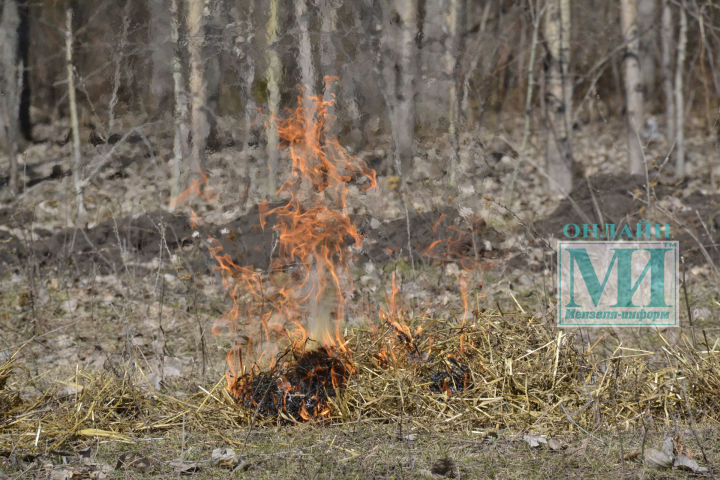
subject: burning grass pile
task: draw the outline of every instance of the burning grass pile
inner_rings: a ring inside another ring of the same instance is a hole
[[[16,450],[53,451],[97,438],[129,442],[179,429],[214,433],[231,445],[243,441],[236,433],[252,426],[312,421],[353,424],[357,422],[401,422],[425,431],[491,431],[507,429],[508,433],[529,431],[555,435],[567,432],[589,432],[601,428],[635,428],[650,417],[661,423],[688,422],[718,424],[720,420],[720,350],[709,346],[693,349],[688,343],[666,344],[657,352],[640,351],[616,345],[613,349],[609,338],[582,351],[570,334],[557,333],[529,315],[485,312],[463,322],[425,321],[423,331],[413,330],[412,321],[403,335],[388,322],[348,333],[347,344],[355,356],[341,361],[321,349],[277,364],[276,370],[257,373],[246,385],[245,395],[238,403],[221,381],[194,394],[159,392],[128,375],[79,373],[37,398],[20,398],[16,393],[0,389],[0,452]],[[22,391],[20,368],[13,378],[14,392]],[[11,365],[4,363],[0,371],[6,380]],[[601,347],[610,348],[611,355],[600,355]]]
[[[244,407],[265,417],[276,417],[292,422],[330,417],[331,411],[328,402],[337,392],[345,387],[345,383],[353,372],[352,366],[340,353],[327,349],[319,349],[314,351],[292,352],[293,359],[278,362],[268,371],[245,374],[236,381],[231,392],[234,398]]]

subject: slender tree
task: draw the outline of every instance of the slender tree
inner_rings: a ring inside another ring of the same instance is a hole
[[[205,151],[210,130],[210,125],[207,114],[208,92],[205,74],[205,64],[204,49],[206,40],[205,35],[205,26],[206,16],[204,0],[188,0],[186,16],[190,74],[189,78],[191,111],[190,127],[192,138],[190,153],[192,164],[192,170],[199,175],[204,172],[205,164]]]
[[[87,214],[84,202],[84,191],[83,164],[81,152],[81,148],[74,75],[73,54],[73,12],[72,8],[68,8],[66,12],[66,25],[65,36],[66,58],[67,81],[68,87],[68,98],[71,120],[73,163],[73,180],[75,192],[77,216],[76,220],[78,224],[83,222]]]
[[[642,147],[640,143],[639,132],[642,125],[643,111],[643,101],[642,80],[639,61],[639,38],[636,18],[637,14],[637,0],[621,0],[621,22],[624,41],[626,45],[624,64],[624,76],[626,116],[627,121],[626,129],[629,165],[631,174],[640,174],[644,172]]]
[[[277,189],[277,174],[279,153],[278,149],[279,139],[276,121],[279,110],[280,97],[279,86],[281,79],[281,64],[276,48],[276,43],[278,39],[278,0],[269,0],[269,13],[266,31],[267,53],[267,70],[266,75],[268,99],[267,139],[268,175],[267,194],[272,195]]]
[[[677,178],[684,178],[686,174],[685,167],[684,123],[684,107],[683,84],[683,78],[687,39],[687,27],[686,0],[682,0],[679,9],[679,29],[677,47],[677,57],[675,69],[675,108],[676,118],[675,122],[676,136],[676,159],[675,174]]]
[[[544,26],[544,32],[546,44],[546,59],[545,80],[546,90],[545,94],[546,146],[546,167],[551,188],[558,188],[564,193],[569,193],[572,188],[572,132],[571,123],[572,101],[571,82],[569,75],[570,50],[569,46],[570,26],[570,9],[569,0],[548,0]]]
[[[337,66],[336,62],[337,54],[334,42],[334,37],[337,24],[337,7],[336,0],[324,0],[320,3],[321,9],[321,25],[320,58],[322,73],[324,79],[323,86],[323,101],[330,102],[327,111],[329,120],[333,122],[329,127],[327,131],[335,133],[337,129],[334,121],[336,104],[335,103],[339,78],[338,77]]]
[[[384,92],[386,96],[395,151],[395,164],[399,177],[403,178],[402,172],[408,172],[412,169],[415,116],[415,87],[418,65],[416,40],[418,7],[416,0],[396,0],[392,2],[383,2],[383,32],[381,32],[381,64],[384,83]]]
[[[245,49],[237,53],[243,56],[244,60],[242,64],[242,82],[244,89],[246,102],[244,108],[244,126],[242,134],[243,141],[242,150],[247,149],[251,137],[253,124],[253,118],[257,111],[257,107],[252,94],[252,88],[255,76],[255,59],[253,55],[254,37],[253,19],[255,11],[256,0],[249,0],[244,31],[243,32],[245,44]],[[249,168],[249,161],[245,166]]]
[[[183,46],[184,36],[181,31],[182,21],[179,0],[170,0],[171,39],[173,44],[172,73],[174,94],[174,131],[171,188],[170,210],[174,209],[176,201],[181,192],[181,179],[185,163],[189,155],[188,134],[188,103],[186,85],[187,81],[183,58],[185,50]]]
[[[148,45],[150,52],[151,69],[149,83],[149,89],[152,105],[162,112],[163,107],[169,105],[173,91],[173,64],[175,44],[172,33],[172,22],[176,21],[172,12],[178,5],[172,6],[173,0],[147,0],[149,14],[148,35]]]
[[[672,142],[675,138],[675,109],[673,85],[672,57],[673,55],[673,29],[672,12],[670,0],[662,0],[661,39],[662,52],[661,65],[665,106],[666,130],[666,138]]]
[[[657,70],[656,40],[658,31],[657,15],[659,0],[637,0],[637,19],[639,39],[639,61],[645,98],[650,99],[655,98]]]
[[[18,58],[18,29],[20,25],[20,14],[17,2],[13,0],[5,0],[1,12],[2,16],[0,23],[0,146],[1,152],[8,156],[10,168],[9,175],[9,196],[13,196],[19,191],[19,178],[17,156],[20,124],[19,119],[19,108],[23,77],[24,66],[21,58]]]
[[[314,107],[313,103],[310,99],[315,93],[316,74],[313,62],[312,49],[309,28],[309,13],[306,0],[294,0],[296,21],[298,26],[298,61],[303,91],[303,110],[305,117],[306,135],[305,139],[309,139],[312,133],[312,122],[314,115]]]
[[[456,177],[459,166],[459,147],[458,128],[460,104],[459,88],[461,84],[460,71],[460,62],[462,34],[460,24],[464,19],[466,8],[466,0],[450,0],[447,11],[446,20],[447,27],[446,52],[445,56],[446,64],[446,73],[451,81],[448,102],[449,106],[448,119],[448,134],[450,146],[450,161],[449,181],[452,186],[456,186],[457,182]]]

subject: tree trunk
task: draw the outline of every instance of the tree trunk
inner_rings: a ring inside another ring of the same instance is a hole
[[[210,130],[210,126],[207,113],[208,93],[205,75],[205,59],[204,54],[205,40],[205,27],[204,0],[188,0],[186,16],[190,73],[189,79],[191,102],[191,126],[192,142],[190,152],[192,164],[192,169],[196,175],[203,175],[205,167],[205,151]]]
[[[677,57],[675,73],[675,105],[676,119],[675,123],[676,133],[676,163],[675,174],[677,178],[684,178],[686,174],[685,167],[684,128],[684,108],[683,85],[683,74],[686,51],[687,35],[687,28],[686,1],[682,0],[679,10],[679,22],[680,26],[677,45]]]
[[[161,113],[165,111],[164,106],[169,105],[173,89],[174,79],[173,81],[174,69],[173,64],[175,44],[173,40],[173,27],[172,23],[177,21],[172,13],[173,8],[177,9],[177,5],[172,5],[174,0],[148,0],[149,20],[149,33],[148,46],[150,50],[151,69],[149,86],[150,100],[154,109]]]
[[[245,25],[247,26],[243,32],[245,40],[245,49],[238,54],[244,56],[244,61],[242,65],[242,70],[241,81],[243,85],[245,96],[245,104],[243,110],[244,119],[242,137],[242,150],[246,151],[253,135],[253,122],[258,109],[252,94],[252,88],[255,77],[255,66],[254,51],[255,51],[253,18],[255,13],[255,0],[250,0],[248,6]],[[249,161],[246,166],[249,170]],[[250,174],[248,169],[248,179]]]
[[[661,31],[662,59],[661,66],[663,81],[663,88],[665,104],[666,130],[666,136],[669,142],[675,140],[675,109],[673,85],[672,59],[673,49],[673,31],[672,12],[670,0],[662,0],[662,24]]]
[[[567,195],[572,190],[572,133],[571,124],[572,100],[571,81],[569,77],[569,61],[570,11],[569,0],[548,0],[544,28],[547,48],[545,89],[546,151],[546,167],[552,190],[556,188]]]
[[[306,129],[305,136],[306,142],[311,140],[312,133],[312,126],[315,110],[311,98],[315,93],[315,89],[316,75],[312,57],[312,48],[310,38],[308,12],[306,0],[295,0],[295,14],[299,32],[298,59],[300,70],[303,93],[303,110],[305,118],[304,120]]]
[[[341,98],[343,106],[343,118],[349,125],[349,134],[346,142],[354,151],[358,151],[366,141],[363,132],[364,123],[361,114],[360,105],[358,99],[358,91],[362,82],[361,76],[357,72],[356,66],[348,63],[342,65],[341,86],[342,91]],[[373,16],[370,14],[364,15],[365,8],[362,3],[352,3],[349,13],[352,19],[352,25],[351,29],[360,32],[367,31],[375,25]],[[367,34],[357,47],[356,58],[363,52],[369,52],[374,50],[376,34]]]
[[[19,130],[19,113],[20,93],[22,89],[23,71],[24,71],[22,59],[18,59],[18,31],[20,20],[18,5],[15,0],[5,0],[2,10],[2,17],[0,25],[0,129],[0,151],[9,158],[9,186],[8,196],[13,197],[19,192],[19,176],[17,159]]]
[[[184,37],[181,33],[182,17],[179,7],[178,0],[170,0],[171,39],[174,47],[172,63],[172,73],[174,92],[174,135],[172,169],[170,211],[174,210],[177,199],[181,192],[182,185],[181,181],[183,173],[186,167],[186,160],[189,154],[188,135],[188,101],[186,87],[187,82],[183,58],[183,46]]]
[[[384,30],[381,34],[382,73],[384,80],[395,152],[395,166],[398,174],[404,182],[403,172],[411,171],[413,160],[413,147],[415,116],[415,84],[417,72],[417,49],[415,41],[417,30],[417,18],[418,12],[416,0],[397,0],[389,4],[383,3],[383,12]]]
[[[464,21],[466,0],[450,0],[446,21],[448,32],[446,40],[446,73],[451,82],[448,101],[449,105],[448,118],[448,133],[450,148],[450,154],[449,183],[453,186],[457,186],[457,171],[459,167],[459,149],[458,126],[460,105],[458,92],[461,84],[460,63],[462,33],[458,23]]]
[[[266,31],[267,49],[267,59],[268,63],[266,77],[267,83],[269,116],[268,120],[267,135],[268,177],[268,197],[277,191],[277,175],[279,151],[279,140],[276,121],[280,103],[279,84],[281,77],[281,65],[276,48],[278,24],[278,0],[270,0],[270,9]]]
[[[631,174],[640,174],[644,172],[642,147],[639,138],[639,130],[642,125],[643,109],[642,79],[639,64],[639,40],[636,17],[637,13],[637,0],[621,0],[621,19],[623,38],[627,46],[624,62],[624,79],[626,98],[625,107],[626,105],[628,155],[630,171]]]
[[[317,139],[313,127],[316,109],[315,101],[311,98],[315,95],[316,74],[314,69],[309,31],[309,20],[306,0],[295,0],[295,14],[299,32],[299,56],[298,60],[301,76],[305,133],[304,135],[305,143],[304,147],[309,150],[317,147]],[[306,207],[316,203],[313,185],[305,176],[299,175],[299,199]],[[303,156],[310,161],[312,154],[308,153]]]
[[[67,77],[68,89],[68,97],[71,120],[71,124],[73,152],[73,178],[76,200],[76,206],[77,212],[76,223],[81,225],[86,216],[86,211],[84,203],[84,184],[79,125],[74,78],[73,53],[73,33],[72,26],[73,10],[69,7],[66,12],[66,26],[65,37]]]
[[[17,0],[20,23],[18,27],[18,63],[22,61],[22,74],[19,78],[21,82],[20,90],[19,110],[18,114],[19,120],[20,130],[25,140],[32,141],[32,126],[30,114],[31,98],[29,71],[30,22],[29,19],[29,0]]]
[[[337,126],[335,121],[336,99],[336,94],[339,81],[336,62],[336,51],[334,43],[334,38],[337,21],[337,7],[334,0],[324,0],[321,4],[321,31],[322,35],[320,45],[320,57],[323,79],[323,100],[327,105],[327,132],[333,134],[337,133]]]
[[[657,4],[658,0],[638,0],[638,9],[637,20],[640,39],[639,40],[639,60],[645,98],[653,100],[656,96],[655,85],[656,87],[657,57],[656,53],[657,25]]]

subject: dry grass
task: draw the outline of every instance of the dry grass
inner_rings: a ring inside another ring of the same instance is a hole
[[[657,422],[715,425],[720,421],[720,351],[707,344],[703,350],[694,350],[687,341],[676,347],[667,342],[657,352],[641,351],[616,345],[611,356],[597,354],[599,342],[582,352],[570,333],[554,331],[528,315],[486,312],[463,324],[424,320],[425,332],[411,337],[385,326],[351,332],[348,336],[357,373],[330,400],[333,416],[325,422],[351,425],[371,421],[404,423],[419,431],[491,432],[500,429],[554,435],[572,433],[586,434],[607,428],[632,429],[651,417]],[[34,398],[19,398],[25,380],[20,369],[11,377],[14,358],[0,365],[0,451],[53,452],[95,437],[131,443],[160,431],[204,432],[217,435],[230,445],[241,445],[244,440],[227,432],[249,431],[247,427],[293,421],[289,419],[265,418],[236,404],[225,389],[224,379],[195,393],[163,393],[125,373],[97,374],[79,371],[60,388]]]

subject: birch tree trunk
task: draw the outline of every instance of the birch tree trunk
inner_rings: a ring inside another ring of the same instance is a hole
[[[677,58],[675,72],[675,107],[676,119],[675,123],[676,133],[676,163],[675,174],[677,178],[684,178],[686,174],[685,163],[684,136],[684,108],[683,85],[683,72],[686,53],[687,33],[687,28],[686,1],[682,0],[679,11],[679,30],[677,46]]]
[[[336,57],[337,57],[334,42],[334,35],[337,23],[337,6],[334,0],[323,0],[321,3],[321,28],[320,57],[323,79],[323,101],[327,103],[327,111],[328,115],[327,122],[331,122],[326,130],[334,135],[337,131],[335,119],[336,95],[339,80],[337,72]]]
[[[316,75],[312,57],[312,49],[309,31],[309,24],[307,4],[306,0],[295,0],[295,14],[299,32],[298,59],[300,70],[303,93],[303,108],[306,131],[305,136],[306,142],[310,140],[312,133],[312,126],[315,110],[311,97],[315,94],[315,89]]]
[[[73,53],[73,33],[72,26],[73,12],[72,8],[68,8],[66,12],[66,25],[65,38],[68,93],[68,97],[71,120],[71,124],[73,152],[73,180],[75,192],[77,213],[76,220],[78,224],[82,223],[87,214],[84,203],[84,188],[83,167],[81,153],[81,149],[75,87],[74,78]]]
[[[306,0],[295,0],[295,14],[299,32],[298,61],[300,69],[303,101],[303,109],[305,132],[305,148],[309,150],[316,147],[316,141],[313,126],[316,109],[315,103],[312,98],[315,93],[316,74],[312,57],[312,49],[309,32],[309,15]],[[299,175],[299,199],[306,206],[316,203],[313,185],[305,176]],[[307,159],[313,158],[311,154],[306,154]]]
[[[398,174],[404,182],[403,172],[411,171],[413,160],[413,147],[415,116],[415,84],[417,73],[417,50],[415,42],[417,31],[417,7],[416,0],[397,0],[383,4],[383,12],[384,30],[381,34],[382,73],[384,80],[384,92],[387,97],[393,140],[395,148],[395,166]]]
[[[384,84],[382,89],[389,112],[394,148],[394,163],[397,174],[400,178],[400,195],[405,213],[407,232],[407,249],[413,271],[415,267],[411,237],[412,233],[406,176],[413,167],[415,112],[416,79],[418,70],[418,52],[416,41],[418,26],[418,6],[415,0],[395,0],[391,2],[384,2],[382,15],[383,29],[380,33],[380,47],[378,51],[378,65]]]
[[[662,0],[661,40],[662,50],[662,55],[661,66],[663,81],[663,88],[665,104],[666,130],[666,138],[670,141],[675,140],[675,109],[673,85],[672,58],[673,50],[673,29],[672,12],[670,0]]]
[[[0,151],[9,157],[9,175],[8,196],[13,197],[19,192],[19,176],[17,159],[19,130],[19,107],[24,68],[21,59],[18,59],[18,28],[20,24],[20,16],[17,2],[13,0],[6,0],[3,5],[0,27]]]
[[[204,61],[205,31],[205,15],[204,8],[206,3],[202,0],[188,0],[186,16],[190,74],[189,80],[191,101],[191,127],[192,141],[190,151],[190,155],[192,163],[192,169],[196,175],[204,175],[205,159],[205,151],[210,130],[206,107],[208,102],[208,95]]]
[[[627,46],[624,61],[624,79],[626,98],[625,102],[627,123],[626,128],[630,174],[642,174],[644,170],[642,155],[642,148],[639,138],[639,131],[642,125],[643,107],[642,80],[639,63],[639,38],[637,26],[637,0],[621,0],[621,19],[623,39]]]
[[[571,82],[569,78],[569,63],[570,9],[569,0],[548,0],[544,26],[547,49],[545,89],[546,145],[546,166],[551,188],[557,188],[566,195],[572,190],[572,129],[572,99]]]
[[[170,211],[174,210],[177,199],[181,192],[181,180],[189,153],[188,136],[188,101],[186,87],[187,82],[183,59],[183,42],[184,38],[181,34],[182,17],[179,6],[179,0],[170,0],[171,39],[173,44],[172,73],[174,92],[174,132],[171,189]]]
[[[281,65],[276,48],[278,24],[278,0],[270,0],[269,14],[266,32],[267,48],[267,61],[268,63],[266,77],[267,82],[269,118],[268,117],[267,138],[268,176],[268,196],[274,194],[277,189],[277,173],[279,150],[278,152],[279,140],[276,121],[278,113],[280,99],[279,88],[279,84],[281,76]]]
[[[241,54],[244,54],[243,74],[241,79],[245,92],[244,119],[244,126],[242,134],[242,150],[246,151],[251,139],[253,128],[253,119],[257,111],[256,105],[252,93],[252,87],[255,76],[254,41],[254,30],[253,20],[255,12],[255,0],[250,0],[249,3],[246,18],[246,27],[243,33],[245,37],[245,43],[246,47]],[[249,168],[249,162],[245,165]]]
[[[458,126],[460,105],[458,92],[461,81],[460,74],[461,34],[458,23],[464,19],[465,9],[465,0],[450,0],[446,20],[448,32],[446,42],[446,72],[451,82],[448,98],[449,107],[448,118],[448,134],[450,146],[450,160],[449,183],[453,186],[457,186],[457,171],[459,167],[459,149]]]

